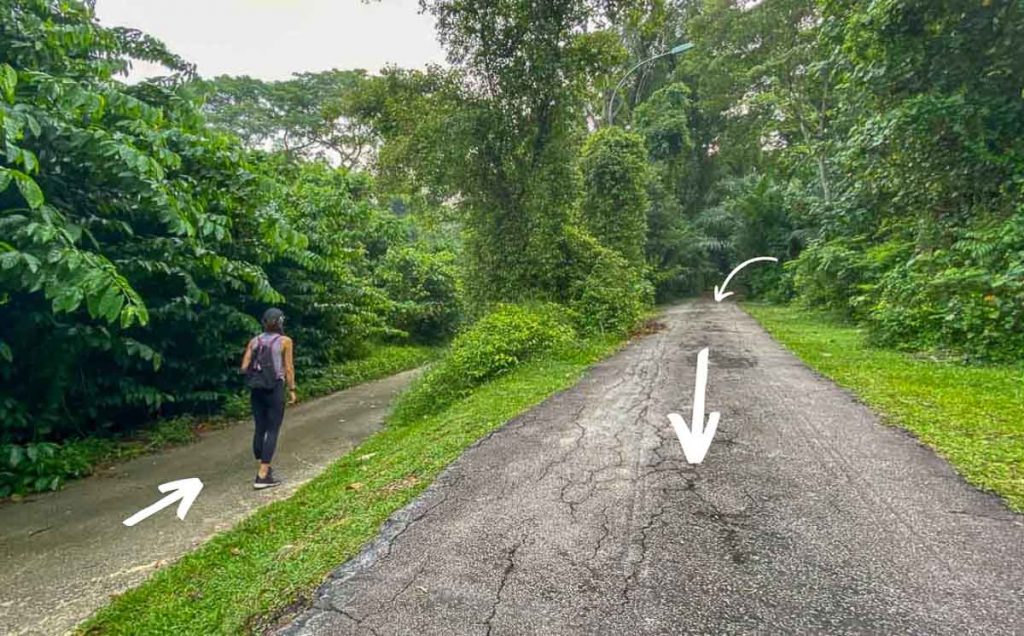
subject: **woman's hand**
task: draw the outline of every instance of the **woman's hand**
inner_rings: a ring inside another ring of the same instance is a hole
[[[288,405],[297,404],[297,397],[296,390],[297,389],[293,388],[289,390],[289,394]]]

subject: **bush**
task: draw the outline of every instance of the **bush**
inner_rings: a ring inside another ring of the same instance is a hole
[[[587,333],[625,332],[640,320],[653,302],[654,287],[620,255],[598,243],[596,239],[581,230],[569,228],[566,235],[566,295],[575,323],[580,330]]]
[[[449,339],[455,332],[462,317],[462,308],[459,298],[459,287],[454,253],[449,251],[430,252],[416,246],[406,246],[389,250],[377,274],[378,281],[394,304],[391,314],[391,326],[408,333],[415,342],[434,343]]]
[[[950,248],[921,254],[894,268],[883,277],[876,292],[877,299],[867,317],[872,339],[879,344],[905,349],[944,349],[963,353],[973,358],[1001,362],[1014,362],[1024,358],[1024,261],[1024,218],[982,230],[970,231]]]
[[[859,238],[812,242],[796,260],[787,263],[786,268],[792,275],[793,285],[798,290],[802,301],[811,306],[822,307],[839,313],[846,317],[863,318],[874,301],[877,285],[884,273],[890,271],[907,258],[912,246],[896,240],[872,246],[864,236]]]
[[[554,304],[535,304],[531,305],[499,305],[465,332],[456,337],[448,351],[397,403],[393,421],[402,422],[438,412],[470,392],[474,388],[513,369],[527,360],[571,342],[576,335],[564,308]]]
[[[0,445],[0,497],[59,489],[66,479],[80,477],[90,473],[93,465],[92,456],[98,441],[59,445],[51,443],[8,444]]]

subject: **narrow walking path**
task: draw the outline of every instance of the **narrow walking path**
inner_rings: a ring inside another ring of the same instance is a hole
[[[411,505],[393,516],[376,541],[322,585],[313,607],[280,631],[287,636],[330,634],[910,634],[1020,634],[1024,627],[1024,523],[996,498],[969,487],[944,461],[903,431],[883,426],[872,412],[788,353],[734,304],[703,300],[673,308],[664,315],[666,330],[638,341],[593,369],[582,382],[516,419],[469,450]],[[666,414],[677,411],[689,422],[697,356],[702,347],[711,347],[707,410],[722,412],[718,434],[702,466],[688,466]]]
[[[274,466],[285,482],[281,487],[257,492],[251,488],[256,465],[251,454],[252,425],[241,424],[209,434],[196,444],[133,460],[101,474],[70,484],[66,489],[0,507],[0,634],[39,634],[49,636],[66,632],[103,604],[109,597],[141,582],[162,565],[174,559],[268,503],[286,496],[382,426],[389,402],[417,374],[412,370],[288,409]],[[206,486],[184,521],[177,520],[173,506],[129,529],[122,525],[122,519],[159,499],[158,484],[189,477],[199,477]]]

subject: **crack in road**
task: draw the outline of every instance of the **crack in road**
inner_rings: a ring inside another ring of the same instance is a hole
[[[490,635],[493,627],[492,623],[502,599],[502,594],[515,566],[515,558],[516,554],[527,538],[523,537],[506,552],[506,564],[501,577],[494,601],[491,607],[490,612],[483,623],[486,628],[486,635]]]

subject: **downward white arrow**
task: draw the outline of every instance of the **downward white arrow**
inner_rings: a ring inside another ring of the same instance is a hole
[[[763,261],[778,262],[778,259],[773,257],[757,257],[744,262],[732,270],[723,283],[721,289],[717,286],[714,287],[714,296],[717,303],[734,294],[732,292],[725,292],[725,289],[728,285],[731,279],[741,270],[748,265],[756,262]]]
[[[684,455],[689,464],[700,464],[708,451],[716,432],[720,416],[720,412],[713,412],[709,414],[706,429],[704,425],[705,394],[707,382],[709,349],[705,348],[699,352],[696,376],[692,417],[692,428],[688,428],[682,416],[672,413],[667,415],[681,443]]]
[[[176,513],[179,519],[184,520],[188,511],[198,496],[203,487],[202,481],[197,478],[189,478],[165,483],[158,486],[160,492],[169,494],[151,505],[141,510],[123,521],[124,526],[131,527],[166,507],[170,506],[176,501],[180,500]]]

